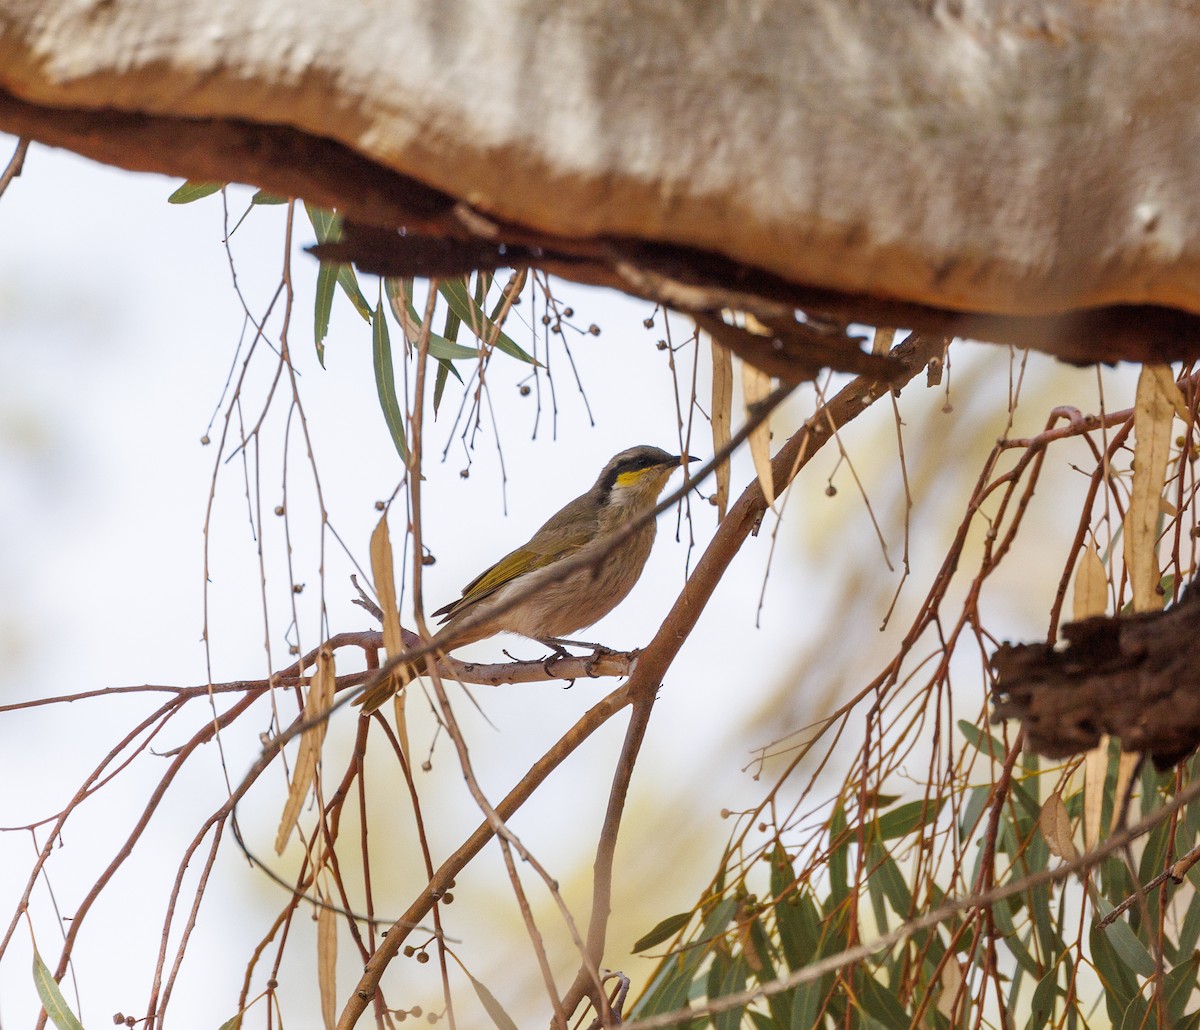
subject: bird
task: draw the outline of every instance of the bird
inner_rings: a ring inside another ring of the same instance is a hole
[[[656,522],[651,518],[613,545],[610,537],[653,510],[672,472],[697,458],[671,454],[655,446],[641,445],[622,450],[609,460],[590,489],[561,508],[540,527],[529,540],[486,569],[463,588],[461,597],[432,613],[443,625],[433,638],[434,647],[447,640],[455,648],[504,632],[515,633],[541,642],[562,656],[567,636],[598,621],[625,599],[641,576],[656,537]],[[378,708],[399,688],[395,677],[390,677],[364,692],[356,702],[366,715]],[[560,563],[572,558],[582,559],[571,571],[561,574]],[[596,563],[582,560],[591,553],[597,556]],[[528,593],[521,600],[511,601],[514,596]]]

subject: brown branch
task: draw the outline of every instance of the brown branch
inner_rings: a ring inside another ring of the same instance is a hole
[[[0,195],[1,197],[13,180],[21,174],[25,158],[28,150],[29,142],[28,138],[22,138],[18,142],[11,157],[4,170],[0,175]]]

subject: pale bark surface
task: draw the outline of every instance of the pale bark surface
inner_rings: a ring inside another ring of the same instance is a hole
[[[963,310],[1035,314],[1117,302],[1153,302],[1200,312],[1200,16],[1171,0],[917,3],[897,0],[613,0],[341,0],[0,0],[0,129],[32,135],[121,165],[288,189],[388,224],[388,169],[414,178],[500,220],[568,238],[614,236],[680,244],[712,251],[802,284]],[[297,129],[312,149],[259,147],[231,120]],[[338,176],[325,158],[330,139],[365,159],[356,176]]]

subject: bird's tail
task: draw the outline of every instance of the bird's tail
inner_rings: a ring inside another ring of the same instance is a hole
[[[410,663],[401,663],[376,684],[364,692],[351,703],[361,707],[363,715],[369,715],[379,708],[425,670],[427,655]]]

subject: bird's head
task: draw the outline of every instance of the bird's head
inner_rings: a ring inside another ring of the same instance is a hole
[[[594,488],[599,494],[603,505],[642,509],[653,507],[672,472],[680,466],[682,456],[672,455],[658,447],[641,445],[624,450],[613,457],[603,469]]]

